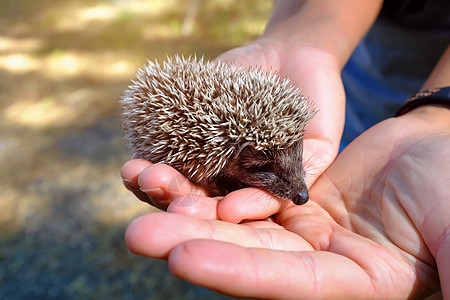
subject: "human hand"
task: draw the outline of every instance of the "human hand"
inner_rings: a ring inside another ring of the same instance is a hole
[[[387,120],[369,130],[351,144],[311,189],[311,201],[302,206],[280,208],[261,191],[253,189],[244,189],[231,193],[220,202],[204,197],[183,196],[170,204],[175,211],[178,202],[180,214],[158,213],[141,216],[127,228],[126,239],[129,249],[136,254],[168,259],[170,269],[177,276],[190,281],[234,296],[283,299],[290,298],[419,298],[431,294],[440,287],[436,267],[437,262],[442,280],[448,280],[448,271],[441,267],[447,264],[444,248],[449,208],[448,197],[450,134],[448,120],[448,111],[443,110],[444,118],[422,118],[422,110],[437,110],[433,107],[423,107],[399,118]],[[257,220],[266,218],[278,212],[275,222]],[[245,219],[256,220],[233,224]],[[209,216],[205,218],[205,213],[209,209]]]

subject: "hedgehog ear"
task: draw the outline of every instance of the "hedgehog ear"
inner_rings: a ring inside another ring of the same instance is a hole
[[[240,145],[239,146],[234,156],[234,160],[235,159],[240,156],[242,152],[246,149],[246,151],[256,151],[255,147],[255,143],[250,141],[246,141]]]

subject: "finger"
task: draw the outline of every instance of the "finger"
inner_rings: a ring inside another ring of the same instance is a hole
[[[303,162],[306,168],[308,186],[311,186],[318,177],[332,162],[336,156],[339,149],[339,142],[342,135],[344,125],[345,105],[345,93],[340,74],[340,70],[334,59],[330,56],[328,52],[315,49],[306,49],[299,55],[283,57],[282,69],[282,73],[292,78],[293,83],[302,88],[302,92],[313,104],[316,114],[312,119],[306,128],[304,140],[304,145]],[[328,100],[332,98],[332,103]]]
[[[141,172],[149,166],[153,164],[152,163],[146,160],[142,159],[134,159],[127,162],[122,166],[121,171],[121,176],[123,180],[127,187],[132,187],[139,188],[139,186],[137,182],[139,176]]]
[[[152,200],[146,193],[142,192],[139,188],[135,188],[132,184],[128,183],[124,180],[124,184],[126,188],[130,191],[140,200],[149,204],[153,206],[155,206],[155,205]]]
[[[225,241],[235,243],[247,247],[263,247],[272,249],[293,250],[312,250],[312,247],[296,234],[292,233],[273,223],[264,228],[259,224],[259,228],[220,221],[212,220],[205,220],[189,216],[162,212],[143,215],[132,222],[126,230],[125,239],[130,251],[134,253],[146,256],[160,258],[165,258],[173,247],[183,242],[194,239],[208,239]]]
[[[244,188],[230,193],[221,200],[218,206],[218,214],[220,219],[229,222],[238,223],[244,220],[252,220],[265,219],[294,205],[291,201],[274,197],[262,190],[254,188]]]
[[[171,202],[176,198],[183,195],[192,194],[200,196],[207,196],[206,190],[193,184],[185,177],[175,169],[165,164],[152,164],[142,171],[138,178],[138,185],[142,191],[148,195],[156,206],[162,209],[166,209]]]
[[[247,248],[226,242],[206,240],[192,240],[176,246],[170,253],[168,258],[170,271],[176,276],[189,281],[233,296],[254,298],[285,299],[319,299],[360,299],[374,296],[374,288],[368,275],[357,263],[343,256],[328,252],[290,252],[265,249]]]
[[[313,246],[317,250],[328,250],[331,241],[330,236],[336,231],[341,229],[339,225],[333,220],[326,210],[325,210],[313,201],[311,201],[301,206],[295,206],[285,210],[276,216],[277,223],[278,223],[288,230],[301,236]]]
[[[303,164],[305,171],[306,176],[306,180],[308,187],[311,187],[325,170],[328,168],[335,158],[337,154],[337,149],[333,142],[327,140],[323,140],[312,138],[305,138],[303,147],[304,151],[303,156]],[[327,149],[326,151],[323,149]]]
[[[352,198],[357,199],[360,201],[358,196],[352,197],[348,195],[344,196],[339,189],[350,191],[351,195],[357,195],[361,193],[364,186],[364,184],[358,184],[351,186],[350,182],[355,180],[354,176],[350,176],[346,173],[342,174],[335,172],[333,177],[333,172],[343,159],[338,158],[333,164],[316,182],[310,190],[311,199],[327,212],[334,221],[345,228],[350,229],[353,227],[348,209],[354,206],[350,202]],[[349,165],[346,164],[342,166],[347,170]],[[347,200],[350,204],[350,205],[345,204]],[[351,164],[355,164],[352,160]]]
[[[124,186],[129,190],[139,199],[152,205],[154,205],[148,195],[141,191],[138,184],[138,178],[140,173],[146,168],[152,164],[152,163],[146,160],[142,159],[134,159],[127,162],[122,166],[121,171],[121,175],[123,182]]]
[[[203,219],[219,219],[217,211],[217,207],[219,202],[220,197],[213,198],[209,197],[204,197],[188,194],[189,195],[184,195],[177,198],[171,202],[167,209],[167,212],[193,216]]]

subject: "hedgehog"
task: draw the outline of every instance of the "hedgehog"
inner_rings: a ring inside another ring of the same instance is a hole
[[[154,163],[162,163],[170,165],[193,182],[205,186],[215,186],[217,191],[223,195],[235,190],[247,187],[260,188],[276,197],[293,201],[297,205],[306,203],[309,199],[302,159],[304,133],[307,125],[316,112],[309,100],[300,93],[300,89],[293,85],[288,78],[282,78],[274,72],[264,70],[260,68],[239,67],[219,61],[210,61],[194,56],[186,57],[177,55],[166,59],[163,63],[149,61],[137,71],[137,75],[122,97],[121,104],[122,108],[121,119],[125,139],[134,157],[148,160]]]

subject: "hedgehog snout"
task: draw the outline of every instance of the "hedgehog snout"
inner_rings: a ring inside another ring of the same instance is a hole
[[[300,178],[288,180],[283,176],[279,176],[275,181],[262,188],[277,197],[292,201],[294,204],[299,205],[305,204],[309,199],[308,188],[307,190],[306,184],[304,180]]]
[[[300,192],[296,194],[292,200],[295,203],[293,204],[300,205],[304,204],[309,200],[309,196],[308,191],[306,188],[305,190]]]

